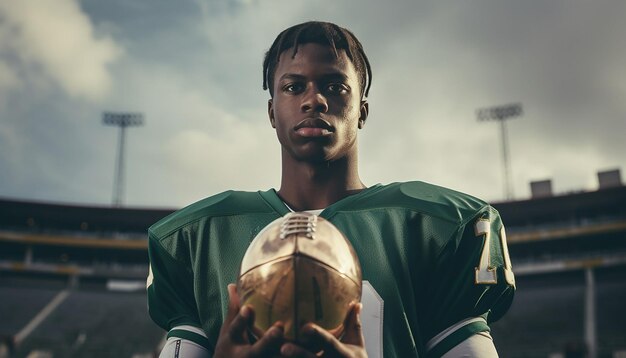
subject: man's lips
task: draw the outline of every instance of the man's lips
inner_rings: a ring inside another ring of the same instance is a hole
[[[333,126],[328,122],[322,118],[318,117],[313,118],[307,118],[299,123],[294,127],[294,131],[301,136],[306,137],[317,137],[330,135],[335,130]]]

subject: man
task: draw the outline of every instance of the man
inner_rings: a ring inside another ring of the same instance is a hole
[[[372,77],[369,62],[360,43],[352,33],[334,24],[309,21],[287,29],[279,35],[266,55],[264,63],[264,88],[269,90],[268,114],[281,146],[282,172],[280,189],[255,192],[226,192],[210,197],[172,214],[149,229],[151,272],[148,282],[149,311],[153,319],[170,334],[161,357],[264,357],[268,356],[313,357],[317,355],[348,357],[492,357],[497,356],[487,325],[504,314],[512,301],[514,284],[503,226],[497,212],[484,202],[464,194],[420,182],[397,183],[367,187],[360,179],[358,171],[358,131],[364,127],[368,114],[367,96]],[[255,343],[248,339],[245,328],[254,321],[254,313],[249,306],[241,307],[232,283],[236,280],[240,261],[249,243],[264,226],[291,211],[314,211],[334,224],[349,238],[359,257],[363,272],[363,305],[355,305],[346,322],[346,334],[339,340],[314,324],[306,327],[311,346],[303,347],[284,341],[280,321]]]

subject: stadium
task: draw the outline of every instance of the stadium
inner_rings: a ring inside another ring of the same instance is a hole
[[[487,199],[502,214],[517,288],[511,308],[501,320],[489,325],[500,357],[597,358],[626,358],[626,236],[626,155],[626,39],[626,1],[429,1],[321,0],[317,1],[201,0],[175,1],[112,0],[0,1],[0,331],[0,357],[156,357],[165,343],[165,333],[147,314],[148,227],[183,206],[227,189],[261,190],[287,183],[294,189],[305,177],[283,167],[281,132],[274,130],[280,105],[268,80],[283,78],[275,72],[282,53],[266,57],[273,45],[289,45],[280,34],[290,26],[312,20],[329,21],[350,30],[369,61],[359,60],[361,50],[345,52],[359,77],[351,86],[320,85],[319,79],[349,79],[354,76],[322,76],[308,83],[352,97],[360,88],[360,110],[338,111],[358,115],[358,150],[345,158],[363,181],[343,188],[420,180]],[[397,297],[408,306],[386,302],[384,348],[388,356],[407,356],[443,326],[424,330],[422,326],[449,325],[448,319],[426,319],[409,313],[413,309],[428,311],[433,301],[443,316],[456,316],[452,306],[430,294],[409,289],[391,269],[379,284],[402,288]],[[484,307],[447,288],[474,274],[475,263],[452,259],[439,261],[444,268],[467,262],[468,277],[448,268],[451,279],[438,280],[451,299],[473,311]],[[413,250],[398,250],[403,259],[363,246],[378,255],[368,273],[391,266],[423,263],[412,259]],[[236,264],[229,250],[219,250],[208,263],[232,273]],[[314,126],[303,133],[326,136],[333,123],[302,117],[300,123]],[[306,188],[299,193],[310,198],[292,208],[324,208],[334,201],[311,203],[324,196]],[[431,278],[433,264],[405,272],[407,279]],[[465,282],[481,301],[500,296],[486,294],[472,276]],[[509,261],[504,256],[481,260],[478,273],[490,274],[489,263]],[[211,307],[209,318],[216,317],[214,300],[196,300]],[[291,62],[296,59],[301,31],[297,31]],[[346,41],[333,41],[333,59],[344,56],[335,46]],[[380,243],[393,243],[381,229]],[[498,256],[505,250],[483,250]],[[174,306],[165,298],[161,308]],[[400,235],[401,242],[415,243]],[[214,271],[190,270],[194,274]]]
[[[157,355],[166,334],[149,319],[146,308],[145,280],[148,270],[146,229],[175,209],[93,207],[1,199],[0,205],[0,327],[3,357],[152,357]],[[598,173],[599,190],[553,195],[550,181],[531,183],[532,198],[494,204],[507,224],[507,238],[517,284],[516,298],[508,314],[491,328],[501,357],[624,357],[626,353],[626,315],[621,305],[626,301],[626,186],[622,186],[620,172],[616,171]]]

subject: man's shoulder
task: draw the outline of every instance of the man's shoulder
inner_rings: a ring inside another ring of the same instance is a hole
[[[386,205],[402,206],[414,211],[416,211],[445,220],[459,223],[477,215],[478,212],[490,208],[489,204],[478,198],[468,194],[444,187],[420,181],[410,181],[406,182],[400,182],[384,185],[380,191],[376,195],[381,204]]]
[[[209,220],[214,217],[223,216],[230,216],[256,212],[260,213],[272,211],[271,209],[260,196],[258,192],[239,191],[229,190],[200,200],[174,212],[152,225],[149,229],[150,235],[156,237],[163,237],[187,225],[203,220]]]

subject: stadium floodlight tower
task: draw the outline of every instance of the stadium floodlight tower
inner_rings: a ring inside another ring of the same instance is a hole
[[[512,103],[504,105],[478,109],[476,112],[478,121],[496,121],[500,122],[501,128],[503,165],[504,189],[504,195],[506,200],[512,200],[514,195],[511,180],[511,172],[509,160],[509,154],[506,124],[506,120],[520,116],[523,114],[522,105],[521,103]]]
[[[122,203],[124,184],[124,163],[125,141],[125,131],[127,127],[143,125],[143,114],[137,113],[123,113],[103,112],[103,122],[105,125],[118,126],[120,129],[118,143],[117,159],[116,164],[113,194],[113,206],[120,207]]]

